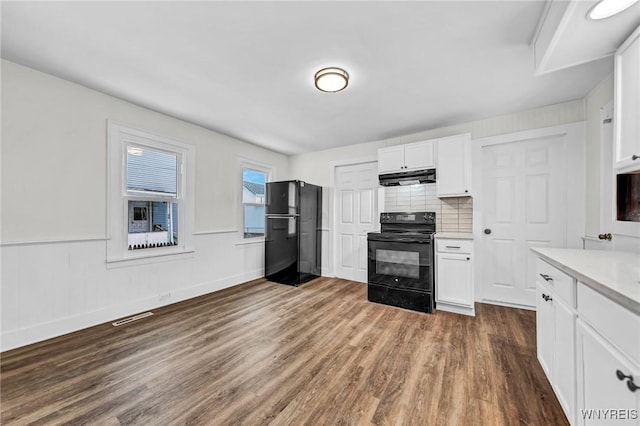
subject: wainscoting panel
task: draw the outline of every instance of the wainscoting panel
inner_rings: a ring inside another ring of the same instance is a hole
[[[237,232],[199,234],[194,236],[194,252],[177,258],[163,257],[156,262],[108,269],[105,263],[106,241],[85,241],[7,245],[0,247],[0,255],[2,259],[1,327],[0,350],[4,351],[84,328],[208,293],[264,276],[264,242],[237,244],[241,241]]]

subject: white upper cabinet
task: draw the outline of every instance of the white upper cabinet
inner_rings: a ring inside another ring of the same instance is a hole
[[[426,169],[435,168],[434,142],[430,141],[423,141],[425,142],[420,142],[404,145],[405,151],[405,170],[411,170]]]
[[[448,197],[471,196],[471,160],[470,137],[469,133],[451,137],[439,139],[437,143],[437,197]]]
[[[388,173],[435,168],[434,144],[432,140],[414,143],[378,149],[378,163],[379,173]]]
[[[615,54],[615,79],[614,158],[614,168],[621,171],[629,171],[640,170],[640,26],[633,33],[621,46]]]
[[[378,150],[378,165],[379,173],[388,173],[396,171],[402,171],[404,168],[404,146],[400,145],[401,146],[396,146],[384,148]]]

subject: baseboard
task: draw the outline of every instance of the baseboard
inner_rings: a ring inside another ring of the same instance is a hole
[[[493,300],[483,299],[477,302],[481,303],[488,304],[507,307],[528,310],[535,311],[537,307],[533,306],[516,304],[507,302]]]
[[[449,304],[444,302],[438,301],[436,304],[436,311],[440,311],[453,313],[466,315],[471,316],[475,316],[475,307],[470,307],[452,304]]]
[[[171,297],[161,302],[158,295],[121,304],[110,306],[93,311],[61,318],[56,320],[2,333],[0,337],[0,352],[3,352],[98,325],[128,316],[207,294],[262,277],[265,272],[260,269],[202,283],[183,289],[170,290]]]

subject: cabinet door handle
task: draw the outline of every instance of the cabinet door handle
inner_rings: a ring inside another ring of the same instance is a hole
[[[539,275],[546,281],[549,282],[549,281],[553,281],[553,278],[552,278],[548,275],[540,273]]]
[[[466,257],[466,260],[470,260],[470,257]]]
[[[446,248],[453,249],[459,249],[462,247],[458,246],[446,246]]]
[[[632,154],[632,160],[634,160],[634,161],[640,158],[640,156],[634,154],[633,156]]]
[[[620,370],[616,370],[616,374],[619,380],[623,380],[627,379],[627,386],[631,392],[635,392],[636,390],[640,389],[640,386],[639,386],[634,383],[634,379],[632,375],[626,375]]]
[[[542,299],[543,299],[548,302],[548,301],[552,301],[553,300],[552,297],[543,293],[542,295]]]

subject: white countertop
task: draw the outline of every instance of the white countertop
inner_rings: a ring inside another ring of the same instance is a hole
[[[640,316],[640,254],[627,252],[613,251],[552,248],[532,248],[532,251],[540,255],[540,257],[597,291]]]
[[[454,232],[437,232],[434,236],[435,238],[446,239],[458,239],[473,240],[473,237],[474,238],[472,233]]]

